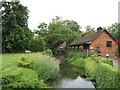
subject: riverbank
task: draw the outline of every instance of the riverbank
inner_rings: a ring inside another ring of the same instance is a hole
[[[118,68],[114,67],[113,64],[113,63],[111,59],[107,59],[102,57],[100,57],[96,55],[92,55],[89,57],[85,57],[81,54],[83,53],[77,52],[71,52],[67,54],[67,59],[69,63],[70,64],[75,66],[76,67],[83,68],[88,79],[92,81],[95,81],[96,83],[96,88],[118,88],[116,89],[120,88],[119,85],[120,87],[120,78],[118,76],[120,75],[118,71]]]
[[[51,85],[53,88],[95,88],[95,87],[91,81],[87,80],[85,74],[84,70],[73,66],[74,65],[70,65],[69,63],[66,62],[68,61],[65,61],[61,63],[60,66],[60,71],[59,75],[57,79],[48,81],[47,84]]]

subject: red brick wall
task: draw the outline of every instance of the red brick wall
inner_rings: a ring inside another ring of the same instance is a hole
[[[105,56],[107,53],[108,55],[109,53],[110,57],[114,57],[115,55],[116,50],[118,46],[114,40],[115,39],[112,39],[109,35],[109,33],[108,35],[105,31],[101,34],[100,34],[98,38],[96,38],[90,46],[91,47],[93,47],[93,51],[95,54],[95,50],[98,45],[100,48],[100,53],[101,51],[100,55]],[[106,47],[106,41],[112,41],[112,47]]]

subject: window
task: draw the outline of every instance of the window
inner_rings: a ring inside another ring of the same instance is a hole
[[[107,41],[106,46],[107,47],[112,47],[112,41]]]

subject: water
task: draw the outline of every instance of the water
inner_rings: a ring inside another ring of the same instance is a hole
[[[61,68],[59,76],[56,80],[48,82],[50,83],[53,88],[95,88],[91,81],[90,81],[85,78],[85,74],[84,70],[79,68],[75,68],[75,67],[68,64],[68,63],[65,62],[61,64],[60,68]]]
[[[58,84],[53,87],[56,88],[94,88],[93,84],[91,84],[93,83],[89,81],[84,78],[83,78],[79,76],[75,79],[67,78],[65,78],[61,79]]]

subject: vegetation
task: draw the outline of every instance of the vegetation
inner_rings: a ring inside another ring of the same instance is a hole
[[[97,65],[97,63],[90,58],[86,58],[85,60],[84,58],[84,69],[88,78],[91,80],[94,80],[95,79],[95,75],[94,75],[96,71]]]
[[[119,77],[120,73],[119,73],[117,68],[112,66],[112,61],[111,59],[107,59],[102,57],[100,57],[96,55],[91,55],[90,57],[84,58],[81,56],[79,52],[74,53],[72,52],[71,52],[67,54],[67,61],[70,65],[71,64],[76,67],[76,66],[80,68],[84,68],[86,75],[88,79],[96,82],[96,87],[99,88],[120,88],[119,85],[120,87],[120,79]],[[79,61],[81,60],[82,62]]]
[[[98,88],[120,88],[120,78],[119,80],[118,76],[119,78],[118,69],[108,64],[102,63],[100,63],[97,68],[95,76],[97,77],[95,77],[96,83]]]
[[[29,12],[27,8],[28,7],[26,7],[22,5],[18,2],[2,2],[2,9],[3,7],[2,12],[2,52],[8,52],[6,53],[10,52],[8,53],[15,52],[24,52],[26,48],[27,50],[28,48],[30,43],[33,37],[33,34],[31,30],[29,30],[28,25],[27,18],[28,20],[28,12]]]
[[[55,79],[57,76],[59,72],[59,63],[56,59],[55,61],[55,58],[52,58],[49,56],[44,55],[43,57],[41,54],[40,59],[38,59],[38,60],[33,62],[32,64],[28,65],[28,68],[34,70],[38,73],[38,78],[41,79],[46,80],[51,79]]]
[[[38,25],[38,29],[33,31],[28,28],[28,16],[29,10],[19,2],[2,2],[2,6],[1,10],[2,14],[2,49],[3,53],[10,53],[8,54],[3,54],[3,59],[2,64],[0,63],[2,67],[2,82],[3,88],[38,88],[47,87],[49,86],[45,84],[44,80],[54,79],[56,78],[59,72],[59,63],[55,58],[51,57],[55,54],[56,54],[58,46],[63,42],[67,42],[67,44],[71,43],[76,37],[81,36],[95,32],[95,28],[90,26],[86,26],[85,28],[85,32],[81,31],[81,27],[76,21],[72,20],[62,20],[62,18],[57,16],[54,18],[52,20],[49,24],[42,22]],[[83,54],[79,52],[71,52],[66,54],[66,59],[68,63],[76,67],[84,69],[88,78],[96,81],[97,87],[102,88],[120,88],[120,79],[116,76],[120,75],[117,71],[117,69],[113,67],[112,66],[112,60],[93,55],[87,58],[85,58],[84,54]],[[115,39],[120,40],[120,23],[116,23],[107,28],[107,30],[113,35]],[[9,54],[12,53],[22,53],[26,51],[24,50],[29,50],[33,52],[42,52],[40,53],[18,54]],[[116,51],[116,56],[117,54],[120,51]]]
[[[25,50],[29,50],[33,52],[39,52],[43,51],[47,49],[51,49],[54,55],[57,51],[57,49],[60,44],[64,42],[67,42],[67,44],[70,44],[76,37],[81,36],[95,32],[95,28],[90,26],[86,26],[85,28],[85,32],[81,31],[82,28],[76,21],[72,20],[63,20],[62,17],[57,16],[54,18],[53,18],[51,22],[47,24],[45,22],[41,22],[38,26],[38,29],[33,31],[31,31],[28,27],[28,16],[29,10],[19,2],[2,2],[2,10],[1,8],[2,14],[2,51],[6,53],[26,52],[25,51]],[[119,40],[120,39],[119,36],[120,31],[119,28],[119,23],[115,23],[108,27],[107,29],[115,38]]]
[[[41,53],[30,53],[28,54],[3,54],[3,62],[2,60],[3,65],[1,66],[3,66],[2,71],[2,84],[3,88],[7,89],[8,88],[44,88],[49,86],[43,82],[48,79],[55,79],[59,71],[59,62],[50,56],[44,55]]]
[[[91,55],[91,59],[97,62],[98,63],[106,63],[112,65],[113,65],[112,59],[108,59],[95,55]]]
[[[68,63],[77,67],[84,68],[84,56],[85,58],[84,54],[83,54],[79,52],[70,52],[67,57],[66,59],[68,62]]]
[[[48,50],[45,50],[41,53],[43,54],[51,56],[53,56],[53,53],[51,49],[46,49]]]

